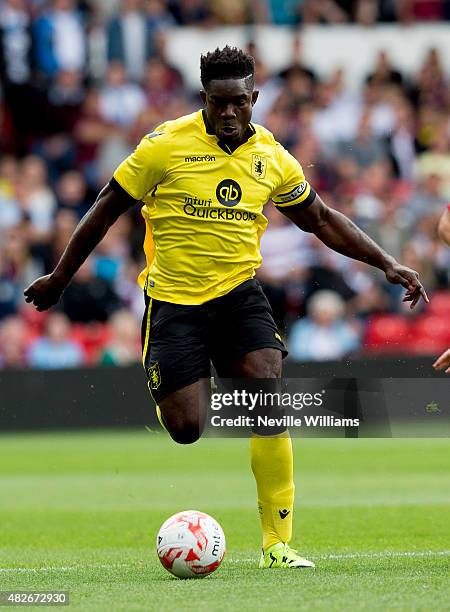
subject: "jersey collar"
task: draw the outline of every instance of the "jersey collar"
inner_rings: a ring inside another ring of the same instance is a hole
[[[217,138],[214,131],[209,124],[207,118],[204,108],[201,112],[201,122],[205,130],[206,134],[211,136],[215,136],[218,146],[225,152],[230,155],[249,140],[253,136],[257,133],[253,125],[250,122],[245,133],[245,137],[242,143],[233,152],[227,144]]]

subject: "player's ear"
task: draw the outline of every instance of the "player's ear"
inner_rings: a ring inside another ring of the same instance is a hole
[[[252,93],[252,102],[251,100],[252,106],[256,103],[259,95],[259,91],[258,90],[254,90]]]
[[[200,97],[202,101],[203,105],[207,106],[206,105],[206,92],[203,90],[202,90],[198,93],[200,93]]]

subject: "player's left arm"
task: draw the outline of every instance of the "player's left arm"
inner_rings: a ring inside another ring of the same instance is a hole
[[[442,215],[439,221],[438,228],[438,235],[442,242],[449,246],[450,246],[450,203],[447,208]]]
[[[394,284],[401,284],[407,291],[403,299],[404,302],[411,302],[410,308],[414,308],[422,296],[426,303],[430,301],[421,283],[417,272],[399,263],[347,217],[340,212],[327,206],[317,194],[308,206],[286,206],[278,209],[302,230],[314,233],[322,242],[335,251],[354,259],[362,261],[378,268],[384,272],[388,281]]]

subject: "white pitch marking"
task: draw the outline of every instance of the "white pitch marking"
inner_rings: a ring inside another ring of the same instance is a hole
[[[379,552],[357,553],[327,554],[321,555],[307,554],[308,558],[316,560],[340,560],[358,558],[409,557],[431,557],[450,556],[450,550],[446,551],[389,551]],[[228,563],[248,563],[256,561],[252,558],[245,558],[241,559],[232,558],[228,559]]]
[[[356,553],[330,554],[318,555],[308,555],[311,559],[320,560],[331,560],[367,558],[412,557],[433,557],[450,556],[450,550],[445,551],[390,551],[378,552]],[[135,567],[136,563],[123,563],[119,564],[92,564],[55,567],[25,568],[21,567],[13,568],[0,568],[0,573],[20,573],[57,572],[66,572],[82,570],[99,569],[119,569]],[[256,555],[255,558],[230,558],[226,559],[226,563],[256,563]]]
[[[35,568],[25,568],[21,567],[13,568],[0,568],[0,573],[12,573],[16,572],[21,573],[27,573],[50,572],[54,571],[59,572],[67,572],[85,569],[113,569],[128,568],[133,566],[136,564],[125,564],[95,564],[77,565],[57,567],[52,566]]]

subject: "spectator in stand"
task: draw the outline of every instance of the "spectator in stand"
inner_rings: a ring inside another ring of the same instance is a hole
[[[415,80],[411,93],[411,98],[416,105],[425,105],[440,109],[445,112],[448,102],[448,94],[447,81],[441,58],[438,50],[433,48],[428,51],[423,64]]]
[[[87,260],[81,267],[75,276],[70,286],[64,294],[61,301],[62,308],[72,322],[88,323],[94,321],[104,322],[108,320],[112,314],[122,306],[120,301],[111,284],[105,280],[95,277],[92,270],[93,261]]]
[[[89,191],[87,183],[82,173],[76,170],[72,170],[61,175],[56,185],[56,190],[58,206],[60,210],[66,209],[74,211],[80,220],[90,207],[93,200],[92,195]]]
[[[23,156],[26,150],[31,136],[36,133],[36,110],[38,95],[33,85],[33,44],[31,18],[28,12],[26,0],[5,0],[0,7],[0,81],[2,85],[4,101],[7,112],[11,120],[11,133],[8,140],[8,150]]]
[[[279,77],[283,79],[288,80],[292,72],[299,74],[299,73],[309,80],[309,85],[311,88],[318,82],[317,76],[312,68],[304,62],[303,55],[303,45],[301,35],[297,35],[293,37],[291,52],[291,59],[288,65],[279,72]]]
[[[213,17],[212,13],[206,0],[169,0],[168,7],[175,21],[179,25],[213,25],[215,21]]]
[[[22,218],[22,214],[15,200],[15,186],[19,171],[19,164],[13,157],[7,156],[0,159],[0,240],[4,231],[9,228],[19,224]]]
[[[44,78],[49,81],[61,70],[85,71],[87,55],[86,50],[87,45],[83,19],[76,7],[74,0],[52,0],[49,9],[35,21],[34,33],[35,37],[37,66]]]
[[[278,99],[282,90],[282,85],[279,79],[272,76],[264,63],[259,59],[255,64],[255,86],[260,93],[258,99],[258,103],[254,108],[252,119],[255,123],[263,124],[265,125],[267,115],[268,115]]]
[[[342,74],[339,79],[334,78],[321,82],[316,89],[315,107],[312,123],[312,131],[321,143],[323,154],[329,156],[335,152],[335,148],[339,142],[352,140],[356,135],[359,118],[361,114],[361,103],[357,96],[341,91],[342,83]]]
[[[112,138],[120,138],[123,134],[124,129],[111,123],[102,116],[100,104],[100,93],[95,89],[90,89],[87,92],[81,108],[79,116],[75,124],[73,132],[75,140],[75,159],[76,165],[84,174],[88,183],[96,192],[100,186],[98,163],[100,152],[102,145]]]
[[[0,296],[0,317],[6,314],[13,314],[17,313],[22,302],[22,292],[32,278],[43,273],[43,265],[32,257],[29,244],[27,240],[27,230],[24,223],[9,229],[6,233],[0,245],[0,285],[2,289]]]
[[[344,0],[302,0],[301,7],[303,22],[307,24],[324,23],[345,23],[349,21],[352,13],[353,2]]]
[[[110,322],[111,339],[108,343],[101,355],[99,363],[106,366],[126,366],[141,361],[140,332],[140,322],[129,310],[119,310],[112,315]]]
[[[272,205],[266,207],[265,213],[268,218],[269,225],[261,240],[261,251],[263,262],[257,273],[257,277],[262,284],[265,293],[271,305],[278,327],[283,331],[286,327],[286,317],[289,298],[296,296],[298,302],[306,267],[311,263],[311,250],[309,246],[310,238],[308,234],[296,231],[296,227]]]
[[[148,106],[152,109],[161,112],[170,105],[175,96],[182,95],[183,83],[181,74],[168,65],[164,60],[159,57],[153,57],[147,64],[145,72],[144,86],[144,90]]]
[[[80,115],[81,107],[85,95],[82,72],[77,70],[59,70],[55,75],[48,89],[46,115],[42,119],[45,123],[45,132],[48,134],[70,134]]]
[[[26,199],[26,213],[30,219],[33,232],[33,240],[47,240],[52,229],[54,215],[56,208],[56,199],[54,194],[48,184],[47,168],[43,160],[37,156],[28,156],[22,161],[20,169],[20,180],[21,184],[25,189],[27,194]]]
[[[266,0],[268,8],[269,22],[270,22],[276,25],[297,25],[301,19],[301,10],[302,0],[284,0],[281,2],[278,0]]]
[[[145,95],[140,86],[131,82],[127,81],[125,69],[122,63],[118,61],[114,61],[109,64],[106,77],[106,81],[100,92],[100,98],[99,102],[101,115],[104,120],[122,128],[130,127],[140,113],[144,110],[146,103]]]
[[[403,84],[403,76],[393,65],[386,50],[380,50],[377,55],[373,72],[368,75],[367,82],[372,85],[388,85],[392,84],[399,85]]]
[[[415,184],[415,188],[406,206],[406,210],[411,226],[425,215],[432,213],[439,213],[444,205],[446,204],[447,200],[442,194],[442,178],[436,174],[430,173],[423,178],[420,182]]]
[[[52,234],[49,240],[45,242],[41,242],[34,244],[31,251],[34,259],[44,267],[44,273],[50,273],[54,268],[56,264],[59,260],[79,220],[75,212],[69,209],[61,209],[55,214],[54,223]]]
[[[413,110],[410,103],[405,98],[400,98],[395,106],[393,127],[387,138],[387,142],[390,156],[393,162],[395,175],[401,179],[409,182],[413,181],[415,157],[416,155],[415,120]]]
[[[219,24],[234,26],[244,23],[262,23],[266,22],[268,17],[266,7],[261,0],[209,0],[209,6],[215,18]]]
[[[431,175],[439,177],[439,195],[447,201],[450,201],[450,144],[448,120],[444,120],[429,150],[419,155],[417,159],[416,170],[418,180],[422,181]]]
[[[164,4],[155,0],[150,0],[146,15],[143,10],[144,0],[122,0],[119,13],[113,15],[107,26],[107,59],[109,63],[116,62],[123,64],[127,77],[132,80],[139,82],[143,79],[145,64],[154,53],[153,33],[159,28],[170,22],[170,15],[164,21]]]
[[[10,316],[0,321],[0,368],[23,368],[25,365],[26,325],[23,319],[18,316]]]
[[[399,19],[407,23],[411,22],[438,21],[444,18],[445,12],[445,0],[403,0],[403,2],[399,2],[398,5]]]
[[[360,333],[345,320],[345,305],[342,299],[337,293],[326,290],[322,290],[315,293],[307,303],[308,316],[293,325],[289,338],[290,355],[293,359],[300,360],[317,361],[339,359],[356,352],[360,346]]]
[[[355,139],[349,142],[339,144],[337,151],[340,158],[347,157],[354,161],[360,169],[365,168],[385,159],[387,155],[386,148],[382,142],[376,138],[373,132],[371,121],[371,113],[366,111],[363,114],[360,119]]]
[[[383,215],[384,203],[391,197],[393,185],[392,171],[389,162],[382,160],[364,168],[361,174],[360,184],[358,192],[353,201],[353,214],[360,223],[379,220]]]
[[[84,356],[83,351],[79,344],[70,339],[69,335],[70,331],[70,324],[68,319],[62,312],[51,312],[47,318],[45,325],[45,331],[43,335],[35,340],[30,346],[27,352],[27,361],[30,366],[41,369],[58,369],[78,367],[83,365],[84,361]]]
[[[122,271],[125,262],[129,255],[130,246],[129,248],[128,238],[130,234],[131,219],[127,214],[118,220],[97,247],[95,256],[93,256],[93,271],[96,277],[114,285]]]
[[[173,27],[176,23],[167,6],[167,0],[145,0],[145,8],[147,23],[151,33],[163,31],[170,27]]]
[[[116,291],[125,307],[129,309],[135,316],[138,320],[142,320],[145,308],[142,290],[136,283],[136,279],[145,267],[145,262],[141,261],[138,263],[131,258],[127,258],[124,262],[122,272],[117,279],[115,286]],[[139,246],[143,243],[141,239]]]

